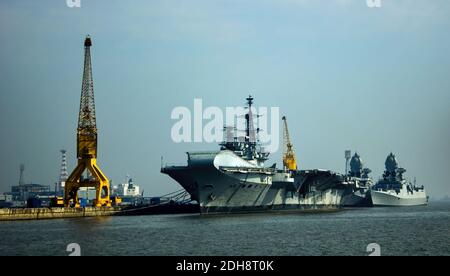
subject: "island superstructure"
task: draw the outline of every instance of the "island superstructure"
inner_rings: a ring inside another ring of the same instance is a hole
[[[373,182],[369,175],[372,171],[368,168],[364,168],[364,164],[362,159],[360,155],[356,152],[351,159],[350,164],[350,170],[346,176],[349,186],[352,190],[352,193],[346,195],[343,199],[343,205],[346,207],[372,207],[372,202],[370,194],[370,190]]]

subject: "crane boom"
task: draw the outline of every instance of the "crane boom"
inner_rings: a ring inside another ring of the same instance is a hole
[[[293,146],[291,142],[288,128],[286,116],[283,116],[282,118],[284,125],[284,145],[283,164],[285,169],[288,170],[293,171],[297,170],[297,164],[294,149],[293,151]]]

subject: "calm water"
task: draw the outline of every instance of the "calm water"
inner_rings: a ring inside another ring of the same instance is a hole
[[[317,214],[261,214],[202,217],[198,215],[177,215],[126,217],[114,217],[36,221],[0,222],[0,255],[67,255],[66,246],[70,243],[80,243],[82,255],[254,255],[367,255],[366,248],[369,243],[378,243],[381,247],[381,255],[450,255],[450,202],[435,202],[426,207],[376,208],[350,209],[335,213]]]

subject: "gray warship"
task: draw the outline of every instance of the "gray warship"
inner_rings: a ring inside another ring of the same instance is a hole
[[[403,168],[399,167],[398,162],[395,155],[391,152],[386,159],[385,164],[385,171],[382,178],[371,188],[371,198],[374,206],[409,206],[428,205],[428,197],[424,186],[418,186],[406,180],[403,175],[407,171]]]
[[[346,181],[348,182],[351,192],[346,194],[343,198],[343,203],[341,204],[345,207],[372,207],[373,205],[370,192],[373,182],[369,175],[372,171],[369,169],[364,167],[363,161],[358,153],[355,153],[351,159],[350,164],[350,170],[346,177]]]
[[[273,211],[291,211],[336,210],[341,208],[343,196],[351,190],[340,174],[325,170],[298,170],[290,171],[285,169],[281,170],[276,168],[276,164],[269,166],[263,165],[268,159],[269,155],[255,138],[257,134],[255,130],[252,111],[253,97],[249,96],[247,100],[247,112],[245,116],[246,126],[244,138],[233,134],[232,140],[228,131],[226,141],[222,142],[218,151],[202,152],[187,152],[187,166],[161,166],[161,172],[168,175],[176,181],[190,194],[191,198],[199,203],[201,214],[262,212]]]

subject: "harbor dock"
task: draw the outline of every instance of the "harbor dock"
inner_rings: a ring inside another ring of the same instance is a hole
[[[94,217],[103,216],[109,216],[117,214],[121,209],[121,207],[96,207],[74,208],[52,207],[54,208],[8,208],[0,209],[0,221],[25,220],[49,219],[68,218]]]
[[[199,213],[199,204],[176,204],[164,203],[164,204],[133,206],[105,207],[66,208],[61,207],[43,208],[0,208],[0,221],[31,220],[51,219],[74,218],[110,216],[129,216],[150,215],[173,214],[178,214]]]

